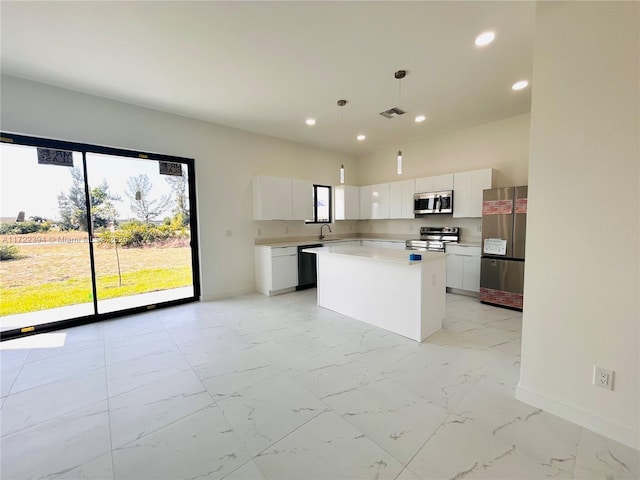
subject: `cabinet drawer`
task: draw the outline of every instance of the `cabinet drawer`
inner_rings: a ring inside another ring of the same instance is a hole
[[[272,268],[271,291],[277,291],[282,289],[295,287],[298,283],[298,268],[297,255],[287,255],[285,256],[273,257],[272,262]]]

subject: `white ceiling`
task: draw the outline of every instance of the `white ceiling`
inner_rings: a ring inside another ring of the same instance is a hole
[[[454,2],[363,2],[212,2],[20,2],[1,1],[1,69],[3,73],[309,145],[359,155],[413,136],[425,136],[530,112],[531,87],[516,93],[509,88],[516,80],[531,79],[535,10],[533,2]],[[409,71],[402,83],[401,105],[408,113],[400,119],[385,119],[378,113],[399,104],[399,83],[393,73],[401,68]],[[475,36],[486,30],[496,31],[496,42],[482,49],[474,45]],[[429,116],[426,122],[416,125],[412,118],[420,112]],[[314,127],[305,126],[307,116],[318,119]],[[365,133],[368,139],[362,143],[355,140],[356,133]],[[349,100],[341,114],[337,99]]]

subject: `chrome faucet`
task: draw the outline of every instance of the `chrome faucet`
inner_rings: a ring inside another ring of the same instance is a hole
[[[329,224],[323,224],[322,226],[321,224],[320,236],[320,240],[322,240],[326,237],[325,236],[323,233],[323,227],[326,226],[328,227],[330,233],[332,232],[331,228]]]

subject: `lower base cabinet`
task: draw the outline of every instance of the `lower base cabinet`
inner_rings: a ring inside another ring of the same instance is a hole
[[[446,249],[447,255],[446,263],[447,267],[447,275],[446,286],[450,288],[472,292],[479,293],[480,281],[481,248],[477,246],[447,245]]]
[[[299,283],[298,274],[298,252],[296,246],[284,247],[277,247],[265,245],[255,246],[255,273],[256,291],[268,296],[291,292],[295,290]],[[384,248],[405,249],[405,241],[379,240],[344,240],[340,241],[326,242],[330,245],[343,245],[366,246]]]
[[[257,291],[266,295],[273,295],[293,291],[298,284],[298,270],[297,247],[281,247],[255,246],[255,264],[256,286]]]

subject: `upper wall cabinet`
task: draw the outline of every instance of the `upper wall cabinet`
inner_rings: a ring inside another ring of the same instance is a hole
[[[254,220],[304,220],[313,218],[313,188],[311,182],[279,177],[259,176],[253,178],[253,194]]]
[[[389,219],[389,209],[390,205],[389,198],[389,183],[385,183],[383,184],[371,185],[371,219]]]
[[[389,185],[390,204],[389,209],[389,218],[395,219],[406,218],[410,219],[414,218],[414,204],[415,182],[414,180],[406,180],[404,181],[391,182]]]
[[[426,177],[415,179],[415,193],[424,193],[442,191],[453,190],[454,186],[454,181],[453,174],[447,174],[443,175]]]
[[[335,220],[356,220],[360,219],[360,187],[347,185],[341,185],[333,187],[334,195],[334,216]]]
[[[292,220],[310,220],[314,218],[313,209],[313,186],[312,182],[296,179],[292,179]]]
[[[264,176],[260,176],[253,179],[254,220],[292,220],[292,180],[287,178]]]
[[[366,220],[372,218],[371,213],[371,209],[372,205],[371,200],[371,186],[363,186],[359,187],[360,197],[360,219]]]
[[[454,180],[454,185],[453,218],[467,217],[478,218],[482,217],[482,206],[483,190],[493,188],[493,169],[483,169],[457,173],[453,174]]]

